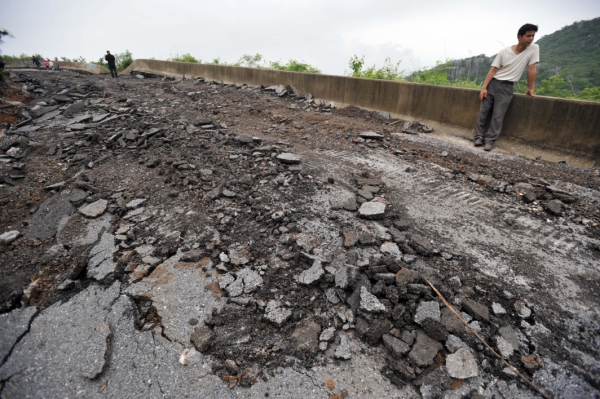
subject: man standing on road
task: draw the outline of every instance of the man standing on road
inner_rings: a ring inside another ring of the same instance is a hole
[[[107,51],[107,53],[105,57],[106,62],[107,61],[109,69],[113,78],[117,78],[117,71],[115,61],[115,57],[109,52],[111,51]]]
[[[484,145],[484,151],[491,151],[501,132],[504,117],[513,96],[513,86],[520,78],[523,72],[527,68],[528,89],[526,95],[535,96],[534,92],[536,73],[536,65],[539,61],[539,46],[532,43],[538,28],[535,24],[525,24],[518,31],[518,44],[503,49],[498,53],[484,82],[479,96],[481,101],[480,110],[475,133],[474,146]],[[486,122],[490,113],[492,114],[490,124],[486,134],[485,129]]]
[[[39,60],[36,56],[32,56],[32,61],[36,66],[39,70],[40,65],[41,65]]]

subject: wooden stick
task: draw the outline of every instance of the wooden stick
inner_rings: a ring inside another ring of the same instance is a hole
[[[478,338],[493,354],[505,364],[509,367],[509,369],[519,376],[522,379],[532,388],[546,399],[551,399],[548,395],[543,392],[527,378],[522,374],[491,347],[462,317],[443,296],[435,287],[429,280],[425,280],[439,297],[443,302],[456,317]]]

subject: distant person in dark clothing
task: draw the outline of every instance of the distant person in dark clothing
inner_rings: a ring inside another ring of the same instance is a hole
[[[107,51],[107,53],[105,57],[106,62],[107,61],[109,69],[113,78],[117,78],[117,71],[116,67],[115,58],[111,53],[110,55],[110,51]]]
[[[32,56],[32,62],[37,66],[35,67],[39,68],[41,64],[38,58],[34,56]]]

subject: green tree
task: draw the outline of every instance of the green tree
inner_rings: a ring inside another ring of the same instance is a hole
[[[128,50],[124,51],[126,52],[115,54],[115,61],[117,69],[117,71],[121,72],[124,70],[133,63],[132,53]]]
[[[574,96],[570,84],[563,78],[557,75],[555,75],[541,81],[539,86],[536,91],[537,94],[545,96],[550,96],[564,98],[573,98]]]
[[[359,57],[355,55],[349,59],[349,66],[351,70],[349,76],[374,79],[402,81],[404,80],[401,75],[403,71],[399,71],[400,61],[395,64],[392,63],[390,57],[386,58],[383,67],[379,68],[375,65],[365,68],[365,56]]]
[[[186,53],[180,56],[178,54],[177,56],[170,59],[168,60],[171,61],[177,62],[194,63],[199,63],[202,61],[193,57],[190,53]]]
[[[319,74],[322,72],[319,69],[307,63],[291,59],[285,65],[277,61],[269,63],[269,68],[272,69],[288,71],[308,73]]]
[[[579,99],[583,100],[600,101],[600,87],[593,87],[589,88],[586,88],[577,94],[576,98]]]
[[[257,53],[254,55],[246,54],[242,55],[238,61],[233,66],[239,66],[255,68],[264,68],[265,59],[262,54]]]

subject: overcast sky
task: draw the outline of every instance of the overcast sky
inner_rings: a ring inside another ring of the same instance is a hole
[[[401,61],[401,68],[407,72],[435,65],[436,60],[467,57],[480,54],[493,55],[501,48],[516,43],[517,30],[523,24],[529,22],[539,25],[538,38],[578,21],[600,17],[600,0],[505,0],[501,1],[383,0],[360,1],[348,0],[171,0],[167,1],[149,0],[0,0],[0,28],[8,29],[16,38],[5,38],[1,49],[4,54],[39,53],[47,57],[84,57],[89,61],[103,57],[107,49],[116,54],[129,49],[135,58],[149,58],[164,59],[188,52],[206,62],[218,57],[225,62],[235,62],[241,55],[260,53],[271,61],[303,60],[321,69],[323,73],[342,74],[348,70],[348,61],[353,54],[364,55],[368,65],[382,65],[387,56],[394,62]]]

